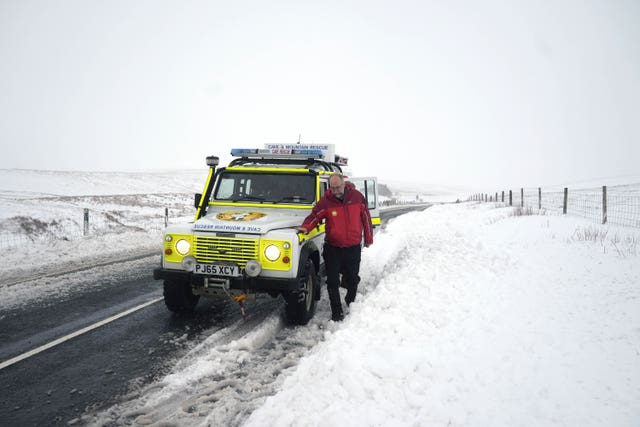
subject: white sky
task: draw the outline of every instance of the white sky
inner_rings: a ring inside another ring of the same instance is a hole
[[[355,175],[377,175],[381,180],[414,181],[443,185],[496,188],[553,184],[637,174],[640,155],[640,3],[633,1],[380,1],[268,2],[246,1],[45,1],[1,0],[0,5],[0,167],[72,170],[130,170],[204,168],[204,156],[216,154],[226,161],[231,147],[257,147],[266,142],[296,142],[300,133],[304,142],[336,143],[338,152],[350,158]]]

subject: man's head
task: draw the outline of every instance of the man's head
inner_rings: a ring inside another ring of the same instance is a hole
[[[329,179],[329,187],[333,195],[339,199],[342,199],[344,196],[344,191],[345,187],[344,183],[344,179],[342,175],[338,173],[333,173]]]

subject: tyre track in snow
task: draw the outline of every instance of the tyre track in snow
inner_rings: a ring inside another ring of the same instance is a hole
[[[169,375],[134,394],[103,412],[84,416],[82,420],[90,424],[109,426],[163,424],[183,426],[206,425],[239,426],[269,396],[275,394],[284,380],[306,353],[325,338],[325,334],[339,327],[336,323],[328,321],[330,311],[325,297],[320,303],[315,317],[305,326],[290,326],[285,324],[280,306],[269,312],[253,313],[246,322],[240,321],[224,329],[217,330],[195,347],[176,364]]]

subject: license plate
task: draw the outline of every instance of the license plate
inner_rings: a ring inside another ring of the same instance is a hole
[[[240,268],[238,265],[228,264],[205,264],[197,263],[195,266],[195,274],[205,274],[221,276],[234,277],[240,276]]]

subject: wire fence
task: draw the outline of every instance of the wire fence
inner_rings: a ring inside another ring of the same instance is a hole
[[[582,189],[557,188],[545,190],[540,187],[536,188],[521,188],[517,190],[508,190],[492,193],[478,193],[471,196],[469,200],[498,203],[503,205],[542,210],[551,214],[564,214],[581,217],[594,222],[640,228],[640,185],[623,185],[610,187],[604,186],[598,188]]]
[[[116,234],[128,232],[161,232],[167,225],[191,220],[193,216],[188,205],[172,209],[164,208],[164,216],[159,211],[156,216],[149,212],[140,212],[136,215],[116,215],[114,210],[79,208],[73,210],[75,217],[62,219],[62,214],[58,219],[51,221],[41,221],[28,217],[19,217],[24,221],[9,232],[0,230],[0,249],[7,249],[62,240],[67,241],[111,234]]]
[[[493,193],[478,193],[471,196],[469,200],[497,203],[503,205],[542,210],[551,214],[579,216],[595,222],[640,228],[640,184],[584,189],[554,188],[547,189],[537,188],[521,188],[517,190],[506,190]],[[79,214],[79,218],[56,221],[53,227],[50,223],[45,231],[37,232],[0,232],[0,249],[14,248],[26,245],[59,240],[75,240],[83,237],[137,231],[161,231],[170,223],[184,221],[186,212],[182,209],[175,211],[178,215],[170,218],[168,208],[164,208],[164,215],[144,215],[128,220],[115,217],[109,212],[98,210],[90,211],[86,208]]]

